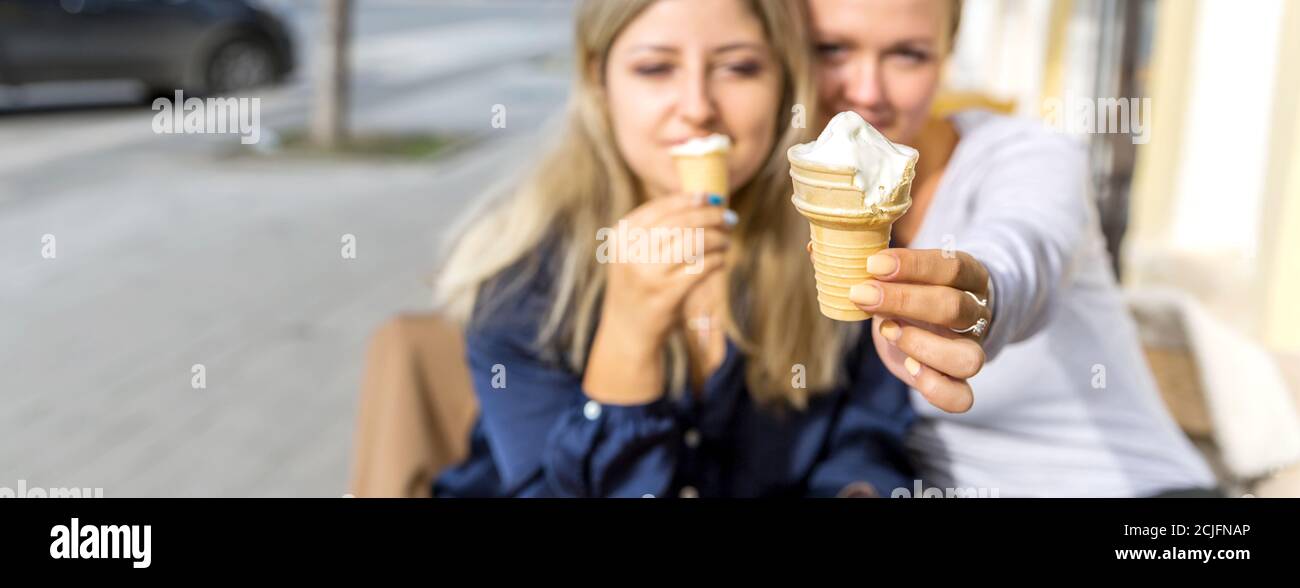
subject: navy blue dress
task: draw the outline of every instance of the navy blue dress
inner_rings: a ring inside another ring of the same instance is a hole
[[[813,396],[806,409],[777,411],[755,404],[748,393],[744,373],[745,355],[728,339],[723,363],[707,380],[699,399],[694,392],[635,406],[602,405],[589,399],[582,389],[582,375],[566,368],[536,345],[537,332],[549,307],[554,263],[545,262],[532,274],[513,268],[485,287],[466,335],[467,356],[481,414],[472,431],[470,455],[465,462],[442,473],[432,484],[437,497],[727,497],[871,495],[889,496],[896,487],[911,488],[914,474],[903,447],[903,438],[914,418],[905,385],[890,374],[878,359],[867,328],[846,359],[847,386]]]

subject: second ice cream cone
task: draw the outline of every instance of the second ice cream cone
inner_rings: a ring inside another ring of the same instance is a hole
[[[727,160],[731,146],[730,139],[724,135],[715,134],[707,137],[693,139],[673,148],[671,152],[681,185],[682,192],[686,194],[707,194],[719,197],[724,201],[714,203],[726,206],[729,193],[729,182]]]
[[[686,155],[675,156],[674,160],[684,193],[691,194],[701,193],[718,195],[725,199],[728,195],[728,177],[725,153],[711,153],[697,156]]]

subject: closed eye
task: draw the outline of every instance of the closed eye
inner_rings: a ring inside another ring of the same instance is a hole
[[[923,63],[929,61],[931,56],[928,52],[920,50],[908,48],[901,48],[890,52],[892,55],[900,57],[910,62],[917,63]]]
[[[673,65],[669,64],[652,64],[637,66],[634,71],[637,75],[649,77],[657,77],[671,73]]]
[[[728,65],[726,67],[729,72],[736,74],[742,77],[753,77],[762,72],[763,66],[756,61],[746,61]]]

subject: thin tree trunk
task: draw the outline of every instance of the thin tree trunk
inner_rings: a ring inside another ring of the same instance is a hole
[[[323,17],[324,27],[318,48],[318,69],[316,79],[315,102],[311,130],[312,140],[319,148],[334,149],[346,140],[350,74],[348,58],[351,27],[351,12],[352,0],[323,0]]]

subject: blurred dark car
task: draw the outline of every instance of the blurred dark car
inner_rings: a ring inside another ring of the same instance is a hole
[[[169,95],[179,88],[190,94],[215,94],[275,83],[286,77],[294,67],[293,43],[287,27],[276,17],[253,0],[0,0],[0,85],[69,80],[133,79],[144,83],[151,95]]]

